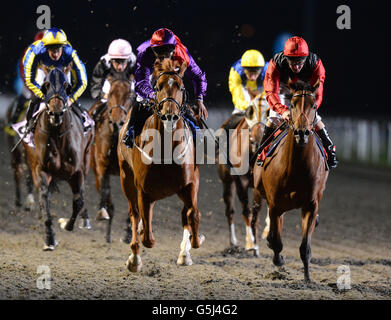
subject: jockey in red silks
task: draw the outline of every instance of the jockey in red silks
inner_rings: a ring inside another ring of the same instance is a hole
[[[270,107],[270,112],[261,143],[261,145],[265,142],[274,130],[274,129],[281,121],[290,119],[290,113],[289,109],[290,101],[288,83],[289,80],[295,83],[299,80],[307,82],[314,86],[319,78],[320,83],[316,93],[316,104],[318,109],[321,105],[323,97],[323,88],[325,77],[325,69],[320,58],[314,53],[310,52],[307,43],[303,38],[295,36],[286,41],[283,51],[278,53],[271,59],[265,76],[264,85],[267,101]],[[320,116],[316,113],[315,125],[315,129],[320,137],[328,155],[328,164],[330,168],[335,168],[338,163],[335,151],[335,147],[328,134],[322,121]]]
[[[153,33],[151,39],[144,42],[137,48],[137,58],[135,74],[135,88],[137,95],[136,102],[132,108],[131,114],[128,122],[126,134],[123,140],[124,144],[130,148],[133,146],[133,140],[141,131],[145,121],[153,112],[147,107],[150,103],[154,104],[155,94],[152,83],[156,80],[152,78],[155,61],[160,60],[161,61],[167,58],[174,60],[180,67],[184,61],[187,66],[185,74],[193,83],[196,104],[200,116],[207,119],[207,111],[203,103],[203,100],[206,93],[207,83],[205,73],[201,70],[180,40],[172,31],[166,28],[161,28]],[[186,108],[186,117],[194,122],[191,112]]]

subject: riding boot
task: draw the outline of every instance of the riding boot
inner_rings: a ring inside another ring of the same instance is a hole
[[[41,102],[41,99],[37,97],[35,97],[31,99],[27,108],[26,115],[26,122],[27,120],[26,127],[26,131],[31,131],[33,127],[34,123],[35,117],[33,117],[34,114],[37,110],[38,109]]]
[[[262,151],[266,145],[265,143],[269,138],[274,131],[276,129],[272,127],[265,126],[264,132],[260,143],[260,146],[263,146],[262,149],[258,150],[258,153],[261,154],[262,152]],[[258,165],[262,165],[263,163],[258,157],[256,162],[257,164]]]
[[[336,157],[336,148],[329,136],[327,131],[324,127],[323,129],[317,131],[317,133],[321,139],[328,156],[328,158],[327,162],[330,168],[332,169],[337,167],[338,161]]]
[[[122,140],[122,141],[128,149],[133,147],[133,141],[135,137],[134,132],[134,127],[140,108],[140,103],[136,101],[131,109],[129,120],[127,124],[125,135]]]
[[[21,113],[23,110],[26,102],[26,98],[22,95],[20,95],[17,100],[12,112],[10,119],[10,123],[13,124],[17,122]]]

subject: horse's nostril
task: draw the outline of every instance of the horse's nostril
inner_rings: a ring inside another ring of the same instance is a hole
[[[122,126],[123,126],[124,122],[125,121],[120,121],[119,125]]]
[[[162,115],[161,118],[161,120],[166,121],[167,119],[166,115]]]
[[[179,116],[177,115],[173,115],[173,119],[174,121],[178,121],[179,120]]]
[[[310,132],[307,128],[305,131],[305,135],[309,136]]]
[[[298,130],[295,129],[294,131],[294,135],[298,135]]]

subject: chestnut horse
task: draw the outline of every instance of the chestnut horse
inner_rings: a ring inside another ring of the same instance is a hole
[[[131,101],[132,87],[130,82],[125,80],[115,80],[111,82],[110,91],[108,95],[107,105],[106,109],[102,112],[95,126],[95,142],[92,147],[91,167],[94,173],[95,177],[97,191],[100,192],[100,200],[99,209],[96,220],[108,220],[106,232],[106,242],[111,243],[111,227],[114,214],[114,206],[111,199],[110,180],[110,175],[119,175],[119,169],[117,153],[118,136],[119,132],[125,121],[130,107]],[[89,113],[92,116],[96,104],[91,107]]]
[[[259,256],[259,247],[257,243],[258,233],[258,214],[261,206],[257,203],[253,203],[252,207],[250,207],[248,193],[249,188],[253,188],[253,177],[251,163],[247,172],[239,175],[234,172],[225,164],[219,163],[218,168],[218,173],[223,185],[223,197],[225,205],[225,212],[228,222],[230,237],[230,246],[237,246],[237,240],[235,232],[234,215],[234,210],[235,190],[242,206],[242,214],[246,227],[246,242],[245,249],[248,251],[254,250],[254,256]],[[229,156],[235,167],[242,166],[242,162],[251,159],[258,148],[263,134],[264,126],[262,122],[262,109],[261,105],[262,97],[262,93],[253,99],[253,103],[246,110],[245,115],[241,121],[237,124],[229,138]],[[244,160],[243,151],[248,154],[248,158]],[[249,136],[244,136],[243,132],[249,132]],[[222,125],[222,130],[226,125],[228,120]]]
[[[32,179],[31,170],[27,163],[27,157],[26,152],[22,145],[23,144],[19,144],[11,154],[11,165],[13,169],[15,186],[15,203],[16,207],[22,207],[21,198],[21,188],[22,176],[24,176],[27,190],[27,195],[26,200],[24,205],[26,210],[31,210],[34,206],[35,202],[33,194],[33,183]],[[7,140],[10,151],[14,147],[17,142],[18,136],[14,130],[7,126],[5,130],[7,134]],[[12,112],[15,112],[16,107],[15,104],[18,103],[19,98],[15,98],[8,108],[6,114],[6,118],[9,124],[11,125]],[[23,116],[24,116],[25,112],[21,112],[18,121],[21,121]]]
[[[263,167],[254,165],[254,199],[258,202],[261,196],[266,198],[268,206],[268,216],[270,220],[270,227],[267,237],[268,245],[274,252],[273,263],[278,266],[282,266],[286,262],[280,253],[283,247],[281,236],[283,228],[283,217],[285,212],[294,209],[301,208],[302,214],[302,240],[300,248],[300,256],[304,266],[304,281],[310,281],[309,264],[311,257],[311,238],[316,225],[319,206],[326,184],[328,173],[324,157],[318,145],[320,139],[315,136],[314,123],[316,112],[316,101],[314,92],[318,87],[318,83],[313,87],[307,83],[299,82],[295,85],[289,82],[292,95],[290,111],[291,117],[287,135],[282,139],[273,155],[265,160]]]
[[[121,142],[118,146],[118,154],[122,189],[129,203],[129,213],[132,224],[132,240],[130,247],[132,252],[126,263],[128,269],[133,272],[140,271],[142,266],[140,254],[140,245],[137,231],[140,219],[142,219],[143,231],[140,239],[145,247],[152,248],[155,242],[152,230],[152,224],[153,208],[156,201],[177,194],[184,204],[182,212],[183,238],[180,246],[181,250],[177,261],[177,265],[191,265],[190,247],[198,248],[206,237],[198,234],[198,229],[201,216],[197,206],[197,197],[199,185],[199,166],[195,164],[195,149],[191,132],[182,117],[184,105],[184,86],[182,78],[187,67],[185,63],[176,71],[171,60],[165,59],[162,64],[156,63],[154,69],[156,100],[152,115],[146,120],[142,132],[135,140],[133,148],[129,149]],[[158,146],[147,151],[147,142],[145,137],[148,132],[154,132],[153,143]],[[125,133],[126,125],[120,131],[119,139],[122,140]]]
[[[85,180],[89,169],[91,145],[95,134],[92,129],[85,133],[82,122],[73,110],[65,105],[66,99],[70,94],[71,86],[67,81],[65,74],[59,69],[53,69],[48,75],[41,89],[45,97],[45,109],[38,114],[37,124],[34,129],[34,149],[23,142],[27,152],[28,160],[32,171],[33,181],[38,193],[41,214],[46,216],[45,229],[46,236],[43,250],[54,250],[58,243],[55,236],[49,205],[50,193],[56,185],[56,180],[64,180],[68,182],[73,194],[73,211],[70,219],[59,218],[60,227],[69,231],[73,230],[74,224],[79,212],[83,218],[81,227],[90,228],[87,211],[84,205]]]

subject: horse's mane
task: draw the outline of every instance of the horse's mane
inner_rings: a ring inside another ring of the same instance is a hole
[[[300,90],[309,91],[313,91],[313,89],[312,85],[308,82],[300,80],[298,80],[296,84],[294,86],[295,91],[302,91]]]

